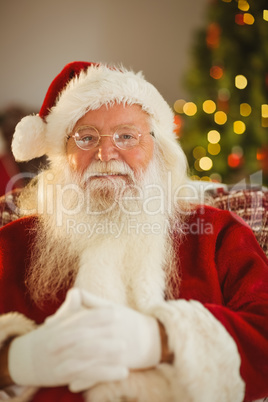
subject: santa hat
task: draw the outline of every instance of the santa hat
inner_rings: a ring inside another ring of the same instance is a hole
[[[110,105],[114,103],[133,104],[139,104],[151,117],[152,128],[157,141],[173,141],[174,121],[173,113],[167,103],[153,85],[147,82],[141,73],[135,73],[124,68],[119,68],[88,62],[73,62],[66,65],[57,77],[52,81],[38,115],[26,116],[20,121],[16,127],[12,143],[12,151],[17,161],[26,161],[45,155],[50,157],[65,154],[67,136],[72,130],[76,123],[87,111],[97,109],[104,104]]]

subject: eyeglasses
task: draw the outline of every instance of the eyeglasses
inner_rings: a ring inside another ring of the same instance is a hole
[[[113,142],[116,147],[122,150],[128,150],[133,148],[139,145],[141,135],[135,126],[122,125],[122,126],[117,127],[115,132],[111,135],[100,135],[98,131],[95,127],[91,126],[84,126],[78,127],[72,135],[68,136],[68,138],[74,138],[76,144],[80,149],[85,150],[89,150],[94,148],[98,146],[100,141],[101,137],[112,137]],[[149,132],[150,135],[154,136],[153,132]]]

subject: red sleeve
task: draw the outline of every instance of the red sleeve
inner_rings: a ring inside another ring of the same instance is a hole
[[[54,388],[43,388],[38,391],[35,395],[32,400],[32,402],[82,402],[84,401],[83,394],[81,393],[71,393],[68,389],[67,387],[56,387]]]
[[[218,211],[212,208],[204,215],[200,214],[197,219],[206,219],[213,229],[210,234],[209,227],[197,236],[190,235],[180,248],[183,268],[182,279],[182,293],[180,297],[197,299],[221,322],[236,342],[241,359],[241,375],[246,385],[246,401],[250,401],[268,396],[268,260],[257,242],[253,233],[247,225],[241,223],[241,219],[226,211]]]
[[[247,227],[235,225],[235,227],[227,230],[226,235],[218,239],[218,250],[216,254],[216,260],[225,306],[220,306],[208,304],[206,306],[214,315],[221,322],[236,341],[242,362],[241,367],[241,374],[245,381],[246,385],[246,400],[250,400],[268,396],[268,282],[268,263],[265,256],[261,252],[253,234]]]

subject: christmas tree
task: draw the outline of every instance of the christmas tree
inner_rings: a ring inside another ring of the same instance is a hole
[[[178,128],[177,133],[188,158],[192,177],[232,184],[244,179],[261,170],[264,184],[268,184],[268,0],[214,0],[208,5],[206,26],[197,32],[193,46],[191,58],[191,65],[185,77],[186,88],[190,96],[189,100],[177,100],[174,105]]]

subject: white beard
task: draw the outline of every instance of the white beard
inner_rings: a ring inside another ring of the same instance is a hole
[[[34,249],[28,280],[29,290],[36,302],[43,299],[56,297],[57,292],[63,288],[72,285],[86,289],[96,295],[118,303],[128,305],[141,311],[164,299],[168,269],[174,271],[172,246],[168,226],[168,222],[171,214],[161,205],[168,201],[162,199],[164,192],[159,193],[159,187],[163,190],[165,179],[155,157],[144,175],[136,181],[130,169],[116,162],[106,164],[99,162],[90,167],[89,171],[102,171],[120,172],[122,168],[128,179],[108,178],[88,179],[88,171],[81,177],[76,177],[67,164],[60,162],[61,168],[55,166],[39,178],[38,201],[38,209],[41,213],[38,237]]]
[[[165,232],[167,228],[166,216],[159,214],[150,216],[142,211],[137,215],[133,215],[120,211],[120,206],[116,206],[118,214],[115,220],[113,213],[111,218],[108,213],[94,220],[94,232],[90,234],[90,241],[83,251],[80,260],[80,266],[74,286],[81,287],[97,295],[115,302],[128,305],[134,308],[142,308],[163,299],[165,287],[165,275],[164,270],[166,249],[168,236]],[[141,206],[139,202],[131,201],[126,203],[128,207],[132,206],[135,211]]]

